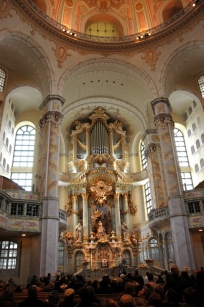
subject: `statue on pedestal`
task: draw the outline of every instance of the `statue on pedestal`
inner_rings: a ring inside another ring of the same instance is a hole
[[[123,222],[122,227],[122,237],[124,241],[128,240],[128,227],[126,222]]]
[[[76,229],[77,235],[77,241],[75,242],[82,242],[82,228],[81,223],[78,223],[78,224],[75,229]]]

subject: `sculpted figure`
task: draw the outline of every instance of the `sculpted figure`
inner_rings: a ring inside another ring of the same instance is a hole
[[[77,242],[81,242],[82,240],[82,228],[81,223],[78,223],[77,227],[76,225],[77,238]]]

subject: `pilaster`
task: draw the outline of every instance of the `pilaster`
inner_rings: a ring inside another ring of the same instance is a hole
[[[191,271],[195,269],[194,265],[191,245],[189,232],[188,225],[187,213],[186,213],[183,195],[183,190],[181,180],[180,168],[179,167],[175,145],[173,127],[174,129],[174,123],[170,114],[171,112],[171,107],[169,102],[167,98],[162,98],[155,99],[155,100],[151,102],[153,110],[155,116],[154,120],[156,125],[160,141],[161,151],[164,167],[164,171],[166,183],[168,200],[168,204],[170,220],[173,242],[175,259],[176,263],[182,271],[184,267],[188,267]]]

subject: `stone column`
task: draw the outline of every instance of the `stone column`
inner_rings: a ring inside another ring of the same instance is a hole
[[[146,130],[145,133],[144,137],[145,153],[148,163],[148,169],[150,181],[151,196],[153,209],[158,208],[167,207],[168,205],[168,200],[166,192],[166,183],[164,171],[164,167],[162,158],[160,145],[159,140],[159,138],[156,130]]]
[[[40,276],[49,274],[53,275],[57,269],[58,252],[59,220],[58,186],[59,164],[60,136],[60,132],[62,119],[61,108],[64,102],[63,98],[57,95],[48,95],[40,107],[43,113],[42,119],[40,120],[41,138],[39,153],[38,173],[40,180],[39,191],[40,189],[40,196],[43,201],[42,219],[41,244],[40,269]]]
[[[112,157],[114,153],[113,148],[113,133],[112,129],[109,128],[109,139],[110,153],[111,158]]]
[[[115,223],[116,231],[115,229],[116,235],[116,237],[121,237],[121,222],[120,213],[119,198],[120,194],[118,193],[117,192],[114,196],[115,200]]]
[[[72,209],[73,207],[72,216],[72,227],[73,235],[75,238],[77,234],[76,233],[76,227],[78,223],[78,214],[77,216],[78,210],[78,199],[77,195],[73,195],[71,199],[72,199]]]
[[[87,199],[88,201],[88,195],[85,193],[82,194],[83,200],[83,241],[88,241],[89,234],[88,233],[88,204]]]
[[[124,216],[124,220],[127,224],[128,226],[129,222],[129,214],[128,210],[129,212],[128,201],[128,196],[126,192],[124,195],[123,193],[123,202]]]
[[[86,156],[89,157],[90,155],[90,129],[87,128],[86,131]]]
[[[186,266],[192,271],[195,269],[188,225],[188,221],[183,195],[183,190],[182,186],[180,170],[178,162],[176,149],[174,139],[174,131],[173,133],[174,124],[171,115],[171,107],[169,102],[167,98],[158,98],[151,102],[155,118],[154,117],[155,125],[157,126],[161,149],[162,156],[164,167],[164,171],[167,189],[166,192],[168,196],[168,204],[171,228],[173,240],[174,251],[176,263],[181,271]]]

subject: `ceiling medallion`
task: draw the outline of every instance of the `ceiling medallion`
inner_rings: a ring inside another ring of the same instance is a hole
[[[102,12],[105,12],[110,8],[111,4],[112,3],[108,0],[99,0],[97,1],[97,5],[98,9]]]
[[[66,0],[66,4],[68,7],[72,7],[73,5],[73,1],[71,0]]]

